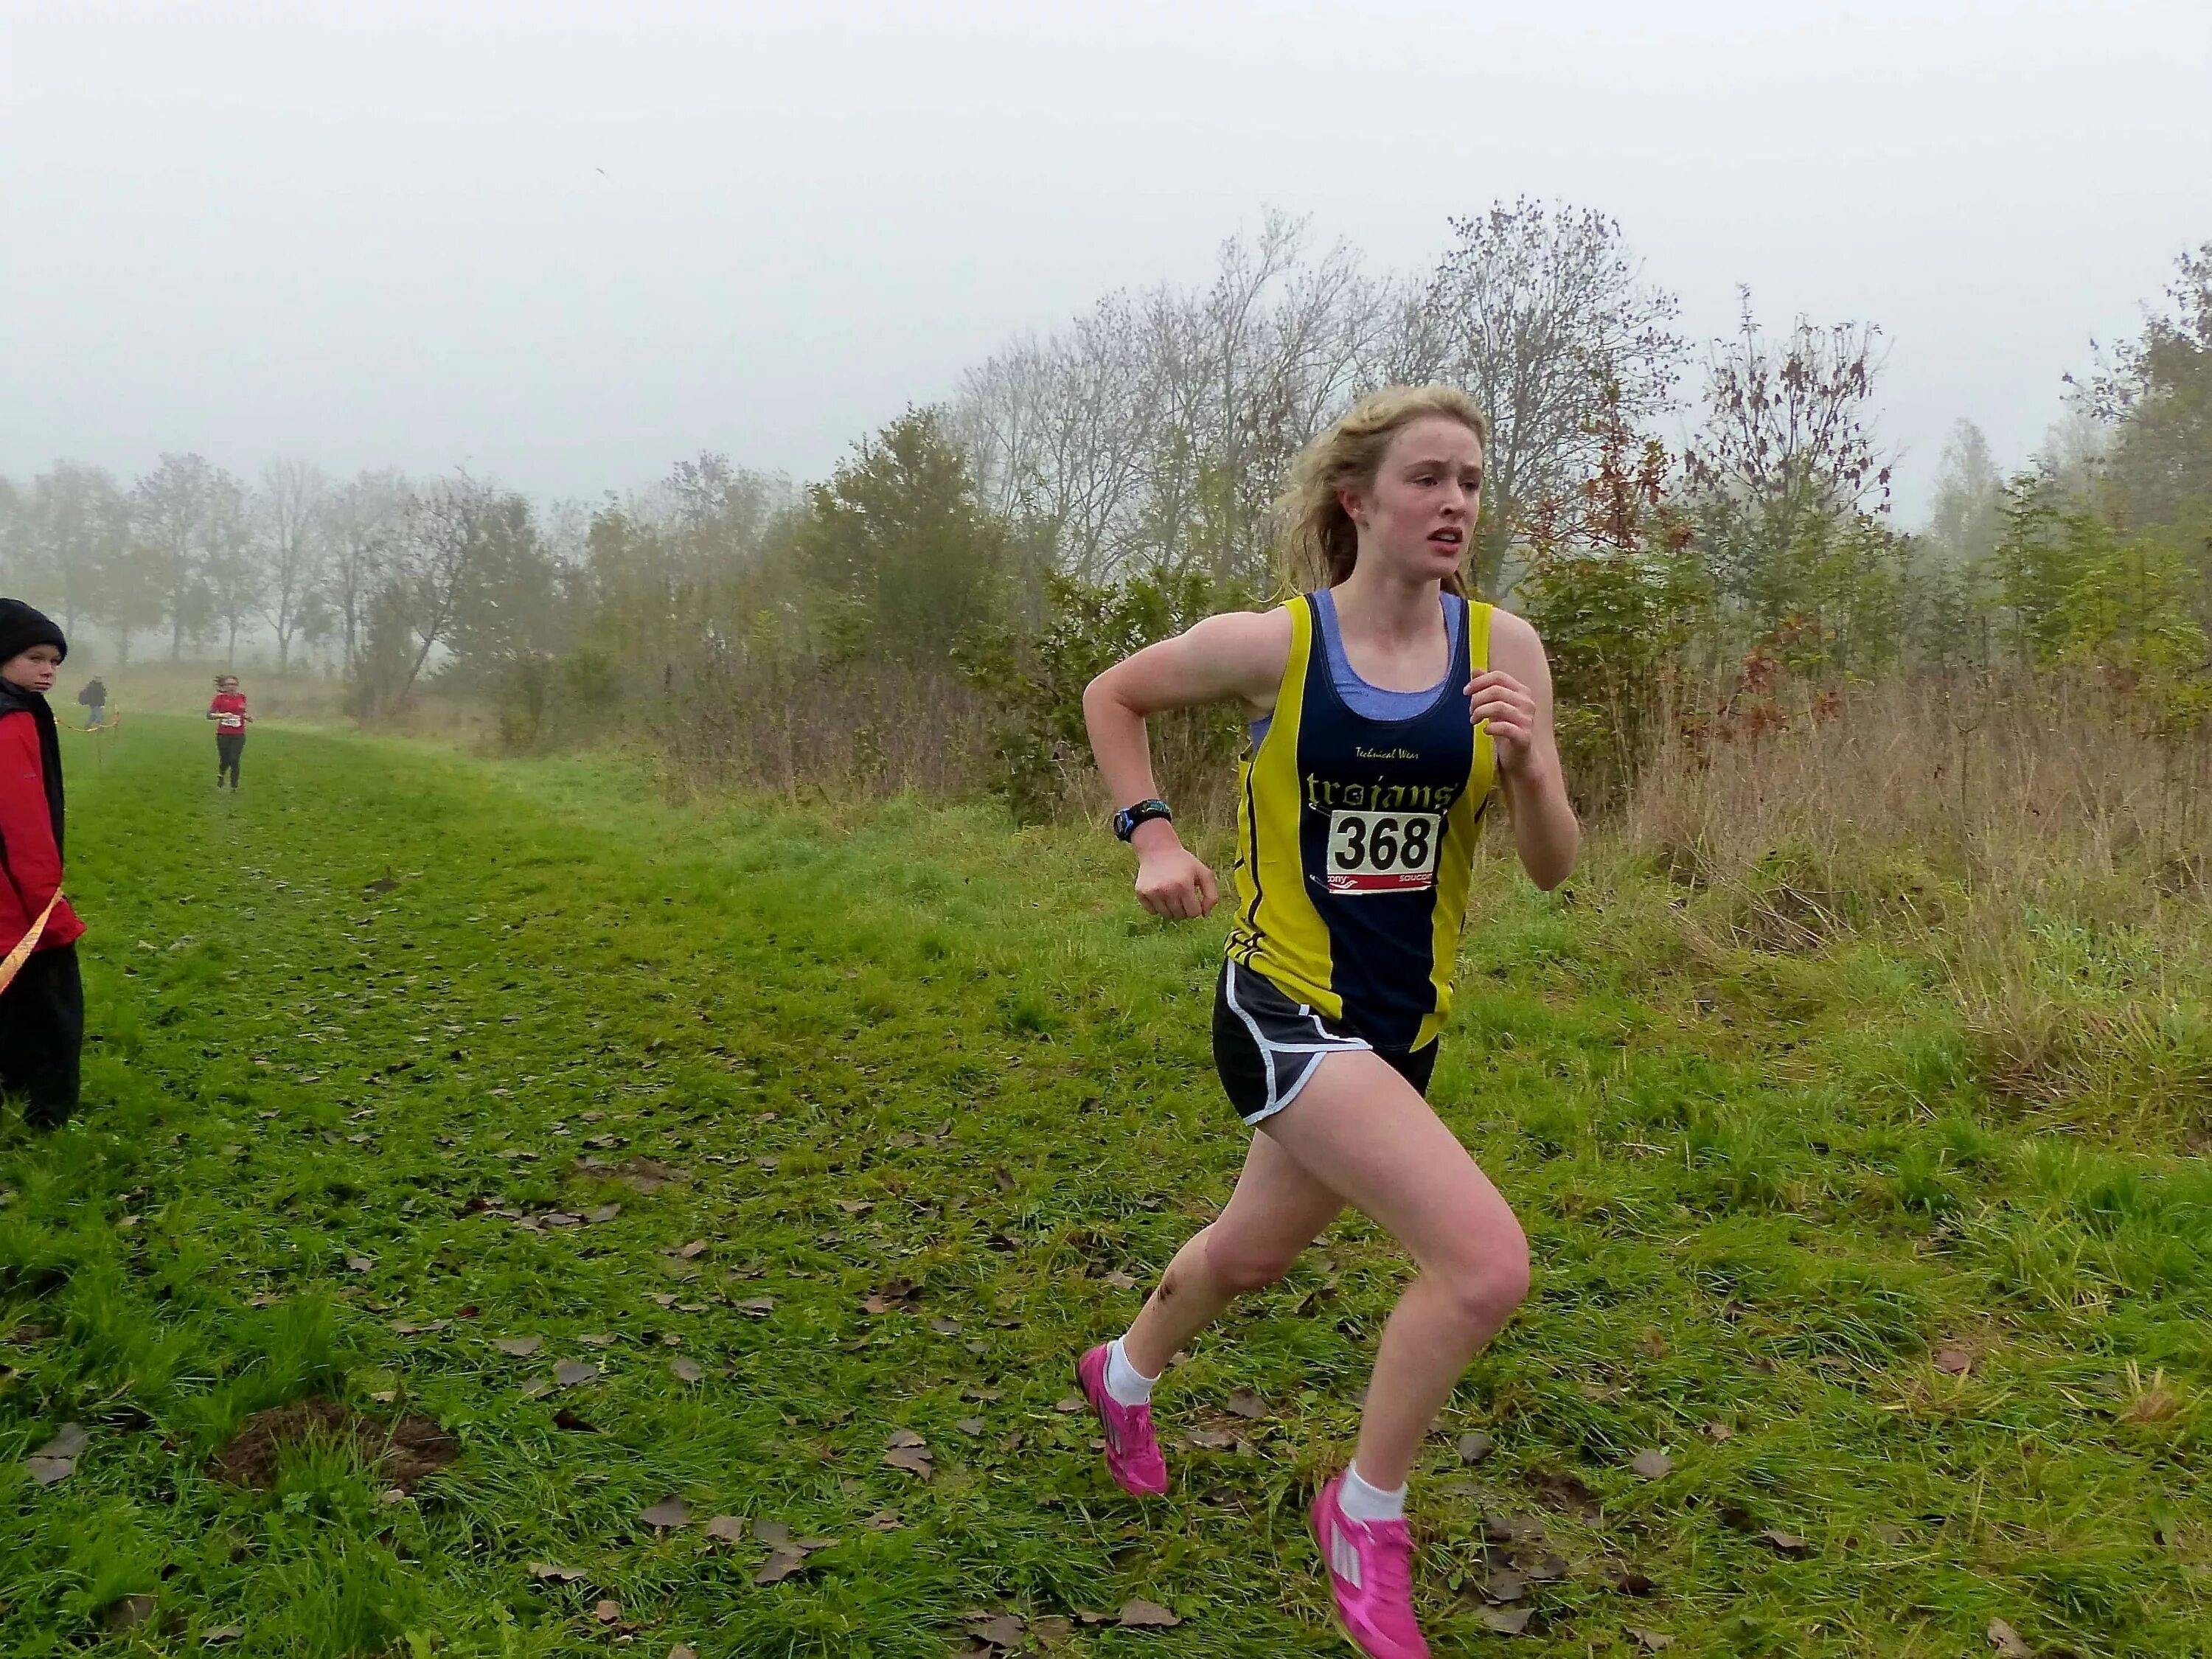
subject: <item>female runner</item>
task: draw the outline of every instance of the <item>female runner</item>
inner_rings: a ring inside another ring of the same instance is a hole
[[[218,789],[227,779],[234,793],[238,788],[240,762],[248,725],[253,718],[247,711],[247,703],[237,677],[227,674],[216,678],[216,694],[210,702],[206,718],[217,723]]]
[[[1087,726],[1103,779],[1122,809],[1115,827],[1139,854],[1138,900],[1166,918],[1203,917],[1218,900],[1215,874],[1183,846],[1154,787],[1145,720],[1156,713],[1235,698],[1254,716],[1254,743],[1241,767],[1236,915],[1212,1021],[1217,1068],[1232,1104],[1255,1133],[1234,1192],[1219,1216],[1182,1246],[1127,1333],[1083,1356],[1078,1377],[1103,1428],[1109,1473],[1133,1494],[1164,1492],[1167,1473],[1149,1414],[1150,1391],[1169,1360],[1241,1293],[1268,1285],[1350,1204],[1390,1231],[1418,1267],[1382,1330],[1352,1464],[1316,1494],[1310,1517],[1344,1629],[1372,1659],[1426,1655],[1413,1610],[1405,1486],[1422,1441],[1471,1358],[1510,1317],[1530,1283],[1528,1243],[1507,1202],[1425,1099],[1450,998],[1479,823],[1495,784],[1505,798],[1522,867],[1547,890],[1570,874],[1579,842],[1553,736],[1550,674],[1540,641],[1524,620],[1467,598],[1461,569],[1477,522],[1487,424],[1463,392],[1436,386],[1369,395],[1299,457],[1286,499],[1285,573],[1302,595],[1278,610],[1217,615],[1100,674],[1085,692]]]

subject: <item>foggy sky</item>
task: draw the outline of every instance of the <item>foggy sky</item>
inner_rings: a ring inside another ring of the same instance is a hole
[[[1905,455],[1899,506],[1917,513],[1951,422],[1978,420],[2004,465],[2021,461],[2058,413],[2062,374],[2090,367],[2088,337],[2125,334],[2185,249],[2212,237],[2212,8],[2201,0],[1676,1],[1674,4],[1297,3],[797,0],[773,5],[662,0],[356,0],[355,4],[0,3],[0,471],[20,477],[64,456],[132,472],[179,448],[246,471],[281,452],[341,471],[389,464],[428,474],[459,463],[544,496],[630,488],[703,447],[800,477],[822,476],[851,440],[915,402],[934,400],[1015,331],[1049,328],[1116,286],[1202,281],[1219,241],[1278,205],[1361,247],[1374,268],[1426,266],[1447,239],[1446,217],[1524,193],[1595,205],[1618,216],[1653,279],[1681,294],[1693,337],[1726,330],[1742,282],[1768,320],[1871,319],[1887,331],[1884,434]]]

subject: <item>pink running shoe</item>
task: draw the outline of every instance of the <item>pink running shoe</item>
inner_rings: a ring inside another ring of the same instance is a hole
[[[1412,1540],[1405,1522],[1363,1522],[1345,1516],[1339,1504],[1341,1475],[1328,1482],[1316,1497],[1311,1513],[1314,1533],[1328,1573],[1334,1602],[1344,1632],[1369,1659],[1427,1659],[1430,1650],[1417,1626],[1411,1605]]]
[[[1152,1423],[1149,1406],[1125,1407],[1114,1401],[1104,1382],[1109,1347],[1102,1344],[1085,1353],[1078,1363],[1077,1374],[1080,1389],[1103,1427],[1109,1471],[1118,1485],[1131,1495],[1159,1495],[1167,1490],[1167,1470]]]

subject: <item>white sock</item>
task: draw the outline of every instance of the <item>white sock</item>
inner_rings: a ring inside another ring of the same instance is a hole
[[[1138,1370],[1125,1355],[1121,1339],[1115,1339],[1109,1346],[1104,1378],[1107,1392],[1116,1403],[1130,1408],[1148,1404],[1158,1376],[1148,1376]]]
[[[1361,1477],[1355,1464],[1349,1466],[1340,1488],[1338,1504],[1346,1516],[1364,1522],[1402,1521],[1408,1488],[1404,1484],[1389,1490],[1376,1488]]]

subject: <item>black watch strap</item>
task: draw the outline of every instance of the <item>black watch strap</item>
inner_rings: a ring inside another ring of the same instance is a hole
[[[1128,842],[1139,825],[1154,819],[1172,820],[1172,813],[1168,803],[1162,799],[1150,799],[1122,809],[1114,815],[1112,824],[1115,835],[1122,842]]]

